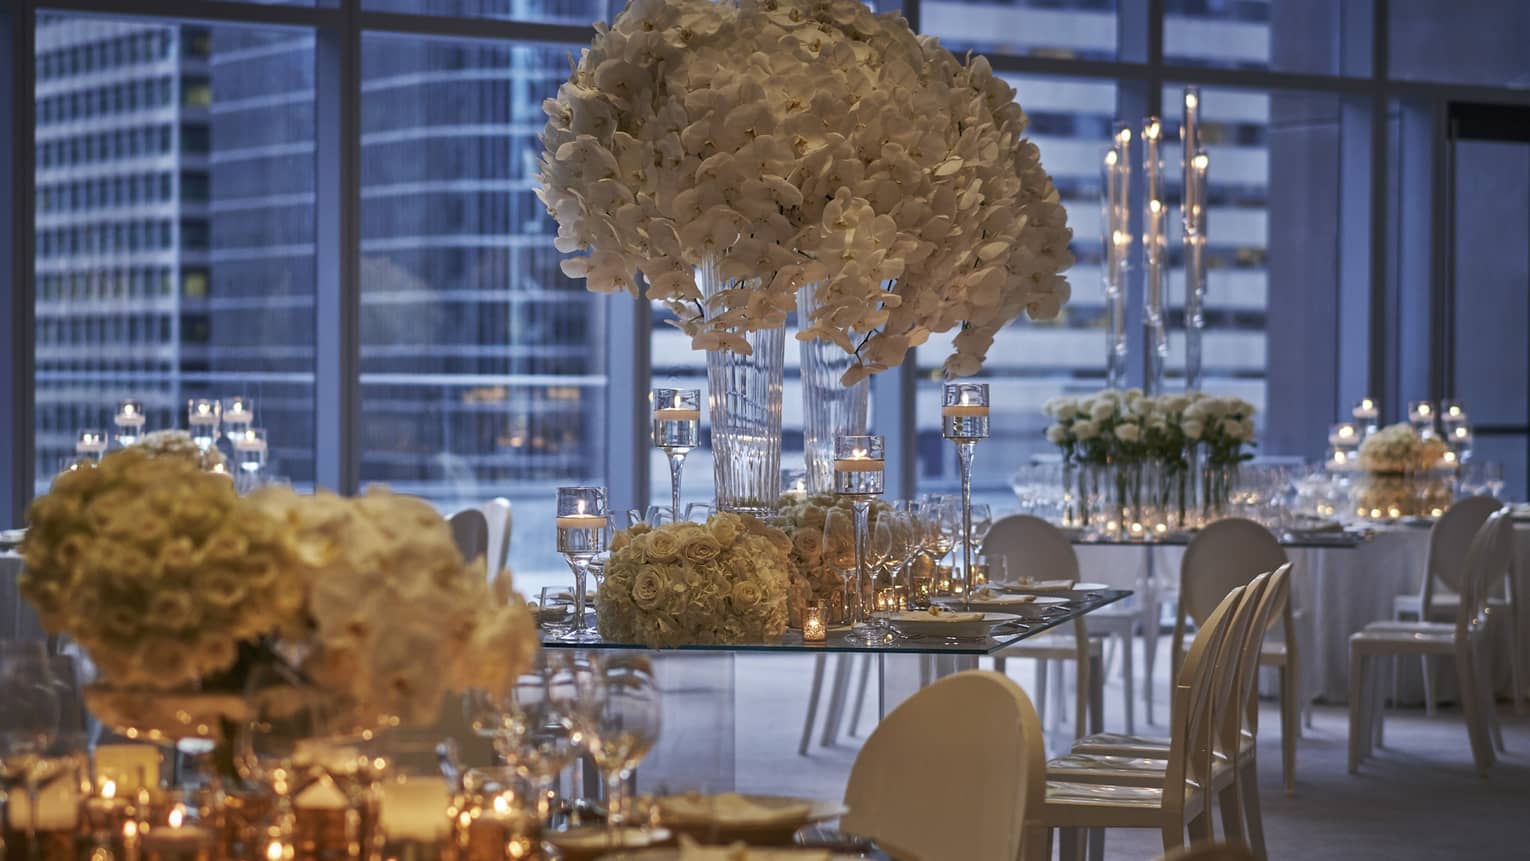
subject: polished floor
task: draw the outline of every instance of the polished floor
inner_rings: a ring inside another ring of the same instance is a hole
[[[1416,708],[1388,713],[1387,745],[1354,776],[1346,772],[1347,711],[1341,707],[1319,706],[1299,748],[1297,794],[1287,798],[1280,787],[1278,717],[1272,704],[1266,704],[1261,721],[1261,779],[1269,852],[1271,859],[1389,859],[1477,859],[1487,861],[1530,858],[1530,715],[1515,715],[1509,706],[1500,707],[1508,752],[1485,779],[1474,771],[1459,710],[1445,707],[1431,720]],[[812,657],[742,657],[736,662],[736,782],[741,790],[840,798],[861,738],[843,734],[831,746],[821,746],[817,730],[808,757],[797,753],[814,663]],[[1145,861],[1159,856],[1162,847],[1156,832],[1116,830],[1107,835],[1106,858]],[[1107,726],[1119,729],[1120,687],[1107,687]],[[868,733],[875,722],[875,684],[867,697],[860,735]],[[1033,676],[1027,664],[1011,662],[1010,673],[1025,686]],[[1158,706],[1157,726],[1137,728],[1139,732],[1166,733],[1166,706]]]

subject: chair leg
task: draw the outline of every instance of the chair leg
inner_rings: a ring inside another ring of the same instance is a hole
[[[1104,861],[1105,842],[1106,828],[1092,828],[1087,830],[1087,845],[1089,861]]]
[[[1049,717],[1047,709],[1048,683],[1048,659],[1038,658],[1035,662],[1035,688],[1036,692],[1035,705],[1043,726],[1044,731],[1047,727]]]
[[[1209,795],[1199,815],[1189,821],[1188,826],[1190,842],[1195,844],[1214,839],[1213,815],[1211,802]]]
[[[993,657],[994,671],[1000,675],[1007,675],[1007,658],[999,656],[994,658]]]
[[[1061,727],[1067,720],[1067,699],[1066,695],[1069,690],[1065,673],[1065,661],[1060,661],[1051,662],[1051,669],[1053,677],[1053,683],[1057,693],[1053,700],[1053,708],[1057,726]]]
[[[1104,667],[1091,658],[1085,687],[1087,692],[1088,733],[1099,733],[1104,731]],[[1077,733],[1077,737],[1082,737],[1084,733]],[[1083,704],[1082,696],[1079,703]]]
[[[1436,699],[1435,694],[1437,678],[1437,664],[1430,655],[1420,655],[1420,664],[1423,681],[1423,692],[1425,703],[1425,717],[1430,718],[1436,717]],[[1394,684],[1394,704],[1399,701],[1396,696],[1396,687]]]
[[[1475,766],[1484,777],[1494,757],[1492,744],[1482,710],[1483,698],[1478,686],[1481,675],[1477,669],[1471,644],[1461,647],[1456,658],[1457,673],[1461,690],[1461,699],[1468,736]]]
[[[1479,652],[1478,659],[1474,663],[1477,673],[1477,689],[1484,721],[1490,733],[1493,745],[1493,750],[1502,753],[1507,752],[1496,708],[1496,697],[1489,670],[1490,664]]]
[[[1293,795],[1295,791],[1296,748],[1299,732],[1299,700],[1301,696],[1298,683],[1295,662],[1288,660],[1281,668],[1281,681],[1280,688],[1281,704],[1282,762],[1284,787],[1287,795]]]
[[[873,664],[874,656],[870,655],[863,655],[860,662],[861,666],[861,672],[858,682],[850,719],[849,734],[853,737],[858,737],[861,719],[870,678],[874,670]]]
[[[1387,705],[1381,683],[1382,678],[1378,669],[1377,673],[1374,677],[1371,691],[1372,703],[1370,707],[1370,713],[1373,719],[1369,744],[1371,750],[1385,747],[1384,724],[1384,718]],[[1384,659],[1389,662],[1394,663],[1400,660],[1397,656]]]
[[[1122,663],[1123,696],[1125,708],[1125,723],[1127,735],[1135,735],[1134,676],[1134,646],[1135,634],[1130,630],[1121,636],[1123,641],[1121,649]]]
[[[830,693],[830,697],[820,741],[826,747],[834,745],[837,741],[848,691],[851,666],[850,655],[842,654],[837,656],[833,682]]]
[[[1370,724],[1370,718],[1365,709],[1365,700],[1368,687],[1364,678],[1366,667],[1366,658],[1355,651],[1352,645],[1350,655],[1349,700],[1348,765],[1348,773],[1357,773],[1363,754],[1364,736]]]
[[[1267,860],[1267,856],[1257,773],[1257,758],[1251,754],[1240,767],[1241,800],[1243,805],[1243,815],[1248,837],[1248,845],[1258,858]]]
[[[807,756],[809,748],[812,732],[817,715],[823,684],[827,656],[820,654],[815,657],[810,696],[805,717],[798,751],[800,756]]]
[[[1247,838],[1245,834],[1241,781],[1241,777],[1235,776],[1234,780],[1218,794],[1218,798],[1224,838],[1231,843],[1247,845]]]
[[[1150,616],[1144,625],[1143,684],[1144,720],[1149,725],[1155,725],[1154,706],[1155,677],[1154,672],[1158,647],[1158,605],[1156,601],[1151,603],[1149,610]]]

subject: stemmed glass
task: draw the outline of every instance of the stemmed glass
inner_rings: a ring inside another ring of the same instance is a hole
[[[589,736],[588,749],[606,784],[608,809],[607,825],[614,829],[624,824],[629,810],[626,786],[633,772],[658,740],[662,719],[661,697],[653,676],[653,669],[648,657],[640,655],[614,655],[605,659],[596,673],[587,677],[596,687],[586,693]]]
[[[873,572],[872,595],[877,595],[884,586],[892,586],[891,567],[894,560],[894,525],[892,512],[882,511],[875,519],[867,549],[867,565]],[[880,624],[887,608],[873,601],[874,616]],[[882,573],[887,574],[887,583],[883,583]]]
[[[971,577],[972,554],[970,538],[972,534],[971,474],[975,442],[989,437],[989,388],[987,384],[973,383],[947,383],[944,387],[942,413],[943,435],[957,445],[961,476],[961,499],[963,551],[964,609],[970,610],[972,586]]]
[[[551,816],[551,798],[558,775],[574,762],[579,752],[579,739],[573,716],[568,710],[573,691],[560,691],[559,685],[569,683],[566,676],[561,683],[556,672],[544,665],[538,669],[521,675],[515,682],[510,693],[501,734],[496,739],[496,750],[515,770],[518,775],[532,783],[536,796],[538,821],[545,825]]]
[[[652,416],[654,445],[664,451],[669,461],[672,493],[671,510],[678,519],[681,509],[681,474],[686,455],[699,444],[700,389],[654,388],[651,393],[653,412]]]
[[[560,640],[571,642],[597,642],[600,638],[599,633],[589,628],[585,615],[587,604],[587,577],[591,561],[607,549],[608,530],[607,495],[604,487],[558,487],[556,517],[557,547],[571,568],[575,582],[575,616],[572,628],[559,636]]]
[[[301,682],[291,671],[272,665],[262,665],[252,669],[247,683],[245,697],[250,707],[250,719],[237,728],[233,746],[233,763],[240,777],[269,791],[277,802],[266,829],[271,843],[264,849],[268,857],[289,857],[294,845],[296,821],[292,799],[319,774],[320,765],[312,755],[311,740],[324,736],[327,729],[323,713],[317,706],[317,692]]]
[[[868,590],[868,519],[871,499],[883,493],[885,441],[881,435],[842,434],[835,438],[834,478],[836,495],[851,499],[855,520],[854,537],[857,597],[861,598],[862,611],[857,613],[848,638],[851,642],[874,643],[883,639],[882,632],[864,611],[864,598]]]
[[[913,600],[914,593],[911,564],[920,547],[913,516],[905,511],[898,511],[884,517],[890,520],[890,556],[894,565],[893,584],[900,589],[906,603]]]
[[[843,580],[843,618],[853,622],[858,616],[859,608],[863,606],[863,595],[857,591],[858,584],[855,579],[856,568],[854,526],[850,513],[840,508],[829,508],[826,512],[822,546],[822,558],[825,564],[837,571]]]
[[[58,688],[43,642],[0,642],[0,709],[0,784],[6,796],[20,786],[28,800],[27,843],[31,857],[39,857],[36,835],[40,777],[48,751],[58,735],[61,718],[61,709]]]

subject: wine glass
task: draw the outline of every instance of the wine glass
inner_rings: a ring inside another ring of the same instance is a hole
[[[670,506],[651,505],[647,509],[643,520],[650,528],[657,528],[667,523],[675,522],[676,517],[674,511]]]
[[[686,506],[685,517],[686,521],[694,523],[706,523],[714,513],[715,509],[711,503],[695,502],[697,503],[690,503]]]
[[[823,563],[838,572],[843,581],[844,617],[853,622],[863,604],[855,584],[854,528],[850,512],[835,507],[827,509],[821,548]]]
[[[879,435],[855,434],[840,434],[835,437],[833,472],[835,495],[850,500],[854,516],[854,542],[856,561],[856,589],[864,607],[864,596],[874,593],[874,583],[867,544],[870,538],[868,519],[872,499],[883,494],[885,478],[885,439]],[[858,613],[849,637],[852,642],[874,643],[883,639],[882,630],[863,612]]]
[[[700,389],[654,388],[651,393],[653,408],[653,444],[665,452],[670,468],[672,499],[671,511],[678,515],[681,509],[681,477],[683,462],[690,451],[699,445]]]
[[[970,538],[974,552],[980,552],[988,533],[991,528],[993,519],[990,505],[981,503],[971,505],[972,528]]]
[[[46,756],[58,735],[61,715],[58,687],[43,643],[34,641],[0,642],[0,709],[0,785],[6,795],[22,787],[28,800],[27,844],[32,855],[38,854],[36,834],[39,786]]]
[[[246,685],[245,697],[251,716],[237,728],[233,742],[233,762],[239,777],[268,790],[277,801],[267,828],[272,842],[267,852],[281,851],[284,857],[293,844],[296,824],[293,799],[317,774],[319,766],[303,744],[324,734],[324,717],[318,706],[317,693],[285,667],[268,664],[253,668]]]
[[[893,579],[895,587],[901,589],[906,600],[912,597],[914,592],[910,566],[919,546],[913,517],[905,511],[897,511],[885,516],[890,520],[890,555],[894,565]]]
[[[518,775],[532,783],[535,790],[538,820],[545,825],[551,816],[551,798],[558,775],[576,760],[580,747],[580,738],[573,716],[568,707],[574,695],[570,688],[572,677],[559,677],[558,672],[544,665],[517,678],[510,691],[505,729],[496,741],[496,750],[514,769]]]
[[[658,740],[662,719],[661,695],[655,682],[651,661],[644,655],[615,655],[606,659],[593,679],[598,686],[591,702],[589,751],[606,784],[608,809],[607,824],[612,829],[623,826],[628,812],[627,783],[636,768]]]

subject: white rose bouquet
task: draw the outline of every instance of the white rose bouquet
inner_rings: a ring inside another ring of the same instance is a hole
[[[704,524],[684,522],[666,524],[654,529],[640,524],[615,535],[597,608],[599,630],[606,639],[663,649],[692,644],[731,644],[775,641],[787,629],[791,542],[785,533],[749,516],[718,512]]]
[[[539,195],[559,225],[557,248],[585,254],[564,261],[564,272],[602,293],[623,290],[667,303],[696,349],[749,352],[743,333],[783,326],[800,288],[817,282],[822,304],[797,337],[829,339],[857,357],[846,384],[900,363],[905,353],[938,332],[960,329],[945,367],[949,375],[976,374],[997,331],[1024,312],[1037,319],[1055,317],[1071,292],[1061,273],[1072,264],[1066,215],[1011,89],[980,56],[963,65],[933,38],[916,36],[897,14],[876,15],[855,0],[634,0],[582,55],[555,99],[547,100]],[[709,298],[697,287],[695,269],[712,266],[728,286]]]
[[[1207,453],[1207,463],[1212,466],[1233,466],[1254,457],[1245,447],[1254,442],[1256,431],[1252,418],[1256,411],[1253,405],[1239,398],[1202,397],[1186,406],[1182,428],[1188,438],[1195,429]]]
[[[1359,459],[1361,468],[1367,472],[1400,474],[1429,471],[1438,468],[1442,462],[1447,450],[1445,443],[1436,436],[1422,437],[1407,423],[1399,423],[1384,428],[1366,437],[1360,446]]]
[[[800,627],[803,613],[808,603],[815,602],[842,610],[845,582],[841,571],[830,562],[834,558],[844,559],[847,552],[853,559],[854,545],[831,549],[831,558],[825,558],[823,548],[826,518],[829,510],[838,509],[853,517],[853,506],[849,499],[827,493],[798,498],[782,497],[778,511],[783,529],[791,541],[790,556],[791,570],[789,603],[789,623],[794,627]],[[873,500],[868,522],[873,522],[880,512],[891,510],[892,506],[879,499]]]
[[[306,586],[296,549],[275,520],[244,503],[228,479],[202,471],[199,458],[153,455],[136,445],[107,455],[98,466],[65,472],[28,509],[20,589],[49,631],[69,635],[87,650],[107,685],[168,690],[200,683],[233,669],[241,654],[280,632],[302,629]]]
[[[323,492],[305,497],[285,487],[267,487],[249,496],[253,508],[277,520],[293,541],[309,584],[301,674],[344,704],[363,723],[385,717],[419,725],[436,718],[444,694],[475,689],[502,691],[531,664],[538,648],[536,625],[523,600],[511,596],[508,572],[498,572],[493,582],[486,578],[482,559],[464,562],[446,521],[426,501],[376,488],[349,499]]]

